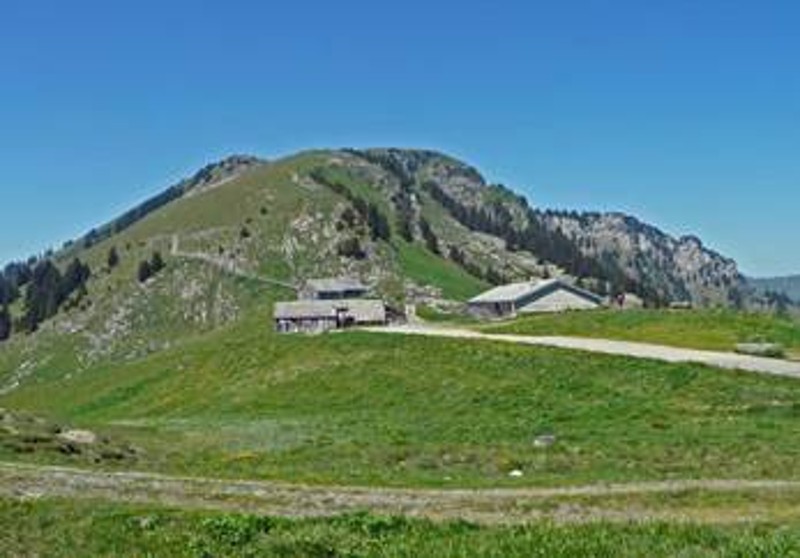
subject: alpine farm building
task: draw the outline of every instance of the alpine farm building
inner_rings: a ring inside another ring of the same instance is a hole
[[[599,308],[603,303],[603,297],[571,284],[561,279],[550,279],[508,284],[496,287],[468,301],[468,310],[474,316],[486,318],[508,317],[526,313],[557,312],[572,310],[587,310]]]
[[[369,293],[369,288],[356,280],[344,278],[310,279],[299,292],[299,301],[276,302],[273,315],[276,331],[283,333],[316,333],[360,325],[381,325],[387,323],[387,309],[383,300],[363,298]]]

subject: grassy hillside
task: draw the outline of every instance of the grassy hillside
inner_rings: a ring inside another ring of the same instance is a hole
[[[409,292],[424,291],[443,298],[463,300],[481,291],[488,285],[458,265],[428,250],[420,239],[409,242],[397,234],[398,220],[392,201],[394,184],[386,173],[341,152],[309,152],[270,163],[256,163],[222,184],[201,187],[152,211],[118,233],[88,245],[79,241],[55,256],[62,267],[77,256],[92,268],[87,294],[78,308],[63,309],[56,318],[45,323],[36,337],[17,335],[10,343],[0,343],[0,377],[78,373],[101,362],[132,361],[182,342],[186,338],[256,315],[265,320],[270,310],[258,301],[273,298],[292,299],[295,295],[291,288],[271,294],[269,280],[297,285],[312,277],[335,275],[357,275],[399,307]],[[392,235],[388,241],[371,239],[365,222],[342,217],[354,207],[347,195],[357,196],[375,204],[390,224]],[[149,259],[159,251],[168,267],[144,285],[137,282],[137,270],[141,262]],[[364,251],[363,259],[340,254],[340,243],[357,237]],[[336,190],[311,178],[322,169],[344,189]],[[115,249],[120,261],[113,269],[108,267],[108,254]],[[11,307],[16,316],[23,310],[20,300]],[[445,215],[438,216],[436,227],[444,226]],[[9,386],[0,383],[0,393]]]
[[[718,476],[730,478],[798,478],[799,432],[796,416],[800,401],[794,380],[720,371],[692,364],[669,364],[548,349],[352,332],[314,337],[275,336],[264,317],[255,317],[141,359],[117,364],[100,363],[75,374],[34,376],[0,399],[0,406],[32,412],[58,421],[96,430],[143,449],[141,468],[188,474],[286,479],[306,482],[446,486],[548,485],[598,481]],[[54,459],[34,453],[18,455],[7,448],[2,451],[2,459]],[[532,441],[542,434],[555,434],[556,445],[538,449]],[[521,480],[508,477],[515,468],[525,472]]]
[[[111,505],[102,503],[54,501],[17,502],[0,500],[0,546],[11,556],[71,557],[78,548],[82,554],[100,557],[155,556],[237,556],[314,557],[346,556],[419,557],[543,557],[551,558],[581,556],[657,557],[794,556],[800,554],[800,530],[763,525],[703,526],[688,523],[670,524],[661,522],[620,524],[600,523],[569,525],[537,524],[520,527],[480,527],[466,522],[434,523],[428,521],[357,514],[325,519],[295,520],[244,515],[214,513],[135,505]]]
[[[747,313],[724,310],[664,311],[646,310],[620,312],[602,310],[593,312],[577,312],[554,314],[530,315],[506,323],[487,326],[486,330],[495,332],[540,335],[566,335],[648,342],[680,347],[728,351],[734,350],[737,343],[761,340],[784,345],[791,353],[800,355],[800,322],[764,313]]]

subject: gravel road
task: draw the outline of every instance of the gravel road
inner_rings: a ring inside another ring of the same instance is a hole
[[[726,369],[731,369],[800,378],[800,362],[796,362],[722,352],[678,348],[644,343],[585,338],[556,336],[530,336],[511,334],[491,334],[465,329],[420,325],[364,328],[368,331],[389,334],[417,335],[476,340],[507,342],[526,345],[546,346],[599,353],[672,362],[693,362]]]

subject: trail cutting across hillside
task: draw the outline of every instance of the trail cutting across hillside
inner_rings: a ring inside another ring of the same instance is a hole
[[[627,521],[647,519],[687,519],[710,522],[730,522],[762,518],[765,511],[757,506],[744,507],[727,504],[711,508],[705,506],[663,507],[657,498],[648,502],[646,498],[661,495],[684,495],[703,492],[722,494],[746,493],[748,505],[758,501],[757,494],[796,494],[800,489],[800,481],[766,480],[679,480],[546,488],[468,489],[417,489],[299,485],[277,482],[180,477],[141,472],[106,472],[63,467],[0,463],[0,497],[19,499],[66,498],[101,500],[114,502],[152,504],[223,511],[234,511],[293,517],[318,517],[365,511],[387,515],[401,515],[442,520],[464,519],[487,524],[507,523],[512,524],[541,519],[571,522],[600,520]]]
[[[363,328],[367,331],[390,334],[417,335],[483,341],[495,341],[527,345],[545,346],[669,362],[693,362],[726,369],[747,371],[796,378],[800,378],[800,362],[795,362],[723,352],[679,348],[645,343],[599,339],[558,336],[531,336],[512,334],[491,334],[465,329],[419,324],[403,326]]]
[[[201,252],[188,252],[180,249],[179,238],[177,235],[172,235],[170,254],[174,257],[203,262],[218,268],[222,271],[244,279],[260,282],[269,285],[296,291],[297,286],[285,281],[248,272],[238,267],[235,261]]]

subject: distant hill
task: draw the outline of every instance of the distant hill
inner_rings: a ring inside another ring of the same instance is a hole
[[[800,275],[768,278],[749,278],[748,282],[760,293],[772,292],[784,294],[795,302],[800,304]]]
[[[504,186],[490,183],[471,165],[432,150],[387,149],[306,151],[274,162],[240,154],[211,165],[45,258],[55,265],[33,260],[7,267],[0,280],[0,309],[19,331],[32,330],[55,315],[55,329],[80,333],[88,355],[119,353],[129,356],[152,351],[193,331],[211,329],[252,313],[253,282],[293,297],[292,289],[312,277],[340,275],[357,276],[398,308],[407,301],[432,298],[463,301],[491,285],[525,278],[567,275],[601,294],[632,291],[652,305],[687,299],[698,305],[738,305],[746,303],[749,289],[734,261],[708,249],[695,237],[674,238],[628,215],[555,211],[530,206],[527,200]]]

